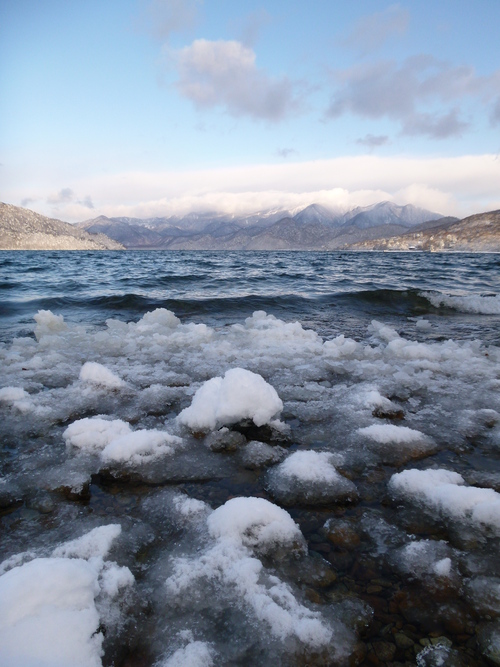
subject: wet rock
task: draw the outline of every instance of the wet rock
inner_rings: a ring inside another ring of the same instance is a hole
[[[258,469],[272,465],[281,462],[286,455],[287,450],[278,445],[273,446],[255,440],[248,443],[244,448],[242,454],[242,463],[245,468],[250,469]]]
[[[377,407],[372,411],[372,415],[377,418],[383,419],[398,420],[403,420],[405,415],[403,409],[391,408],[387,408]]]
[[[21,502],[23,496],[20,488],[11,484],[5,483],[0,485],[0,510],[4,510],[13,507]]]
[[[478,647],[482,655],[493,665],[500,665],[500,622],[486,624],[481,627],[477,635],[477,641]]]
[[[27,502],[27,507],[35,510],[43,514],[48,514],[55,510],[55,504],[52,498],[47,494],[43,494],[35,497],[31,499]]]
[[[469,660],[465,661],[463,656],[457,651],[444,644],[435,645],[430,644],[416,654],[416,661],[417,667],[471,667]]]
[[[390,642],[384,641],[374,641],[373,644],[374,651],[377,656],[380,660],[384,662],[388,662],[392,661],[395,655],[396,651],[396,645]]]
[[[246,437],[237,431],[231,431],[226,427],[225,427],[211,433],[205,438],[205,444],[211,451],[219,453],[220,452],[231,452],[235,451],[246,443]]]
[[[287,570],[287,574],[299,583],[322,588],[330,586],[337,580],[337,576],[330,566],[329,562],[314,552],[310,552],[309,556],[299,561],[291,561],[288,565]]]
[[[82,502],[87,502],[91,499],[90,485],[90,481],[89,481],[79,486],[69,487],[71,486],[61,486],[54,490],[62,495],[66,499],[71,501]]]
[[[258,426],[251,420],[244,420],[232,426],[233,431],[243,434],[247,440],[255,440],[271,444],[276,444],[287,445],[290,441],[289,435],[283,430],[279,430],[271,425],[265,424],[262,426]]]
[[[360,537],[349,522],[335,519],[329,519],[325,524],[324,531],[327,538],[334,546],[341,549],[352,550],[356,549],[360,543]]]
[[[409,637],[405,633],[399,632],[394,634],[394,640],[397,647],[401,649],[405,650],[414,646],[414,641]]]

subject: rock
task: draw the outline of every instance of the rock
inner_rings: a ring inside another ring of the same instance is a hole
[[[217,431],[210,433],[205,440],[205,444],[212,452],[230,452],[235,451],[246,443],[246,438],[239,431],[230,431],[226,426]]]
[[[385,409],[381,407],[378,407],[373,410],[372,414],[373,416],[381,419],[400,420],[404,420],[404,411],[401,409]]]
[[[386,662],[391,662],[395,656],[396,650],[396,645],[390,642],[384,641],[377,641],[373,642],[373,646],[375,653],[380,660]]]
[[[285,456],[287,450],[278,445],[272,446],[265,443],[253,440],[244,447],[242,454],[242,462],[244,467],[251,470],[269,466],[280,462]]]
[[[500,665],[500,622],[483,625],[477,634],[477,641],[480,652],[486,658],[494,665]]]
[[[329,519],[325,524],[324,531],[328,540],[336,547],[340,548],[340,549],[353,550],[359,546],[360,542],[360,538],[349,522],[335,519]]]
[[[399,632],[394,634],[394,639],[397,647],[404,650],[410,648],[414,645],[414,641],[409,637],[405,633]]]

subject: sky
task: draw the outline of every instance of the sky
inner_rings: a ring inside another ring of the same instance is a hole
[[[0,0],[0,200],[70,222],[104,216],[155,217],[212,211],[239,215],[274,209],[297,210],[315,202],[339,211],[389,200],[459,217],[500,207],[500,0],[411,0],[395,4],[378,0],[301,0],[57,0]]]

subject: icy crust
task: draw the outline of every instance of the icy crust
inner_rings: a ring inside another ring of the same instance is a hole
[[[443,306],[467,313],[473,313],[489,315],[495,315],[500,314],[500,295],[484,296],[450,296],[428,292],[421,293],[431,304],[437,308]]]
[[[299,601],[289,585],[267,570],[257,556],[261,554],[278,559],[280,553],[293,551],[304,554],[305,542],[300,530],[286,511],[261,498],[233,498],[208,515],[206,522],[209,538],[207,545],[200,555],[191,558],[181,557],[172,559],[172,573],[166,581],[167,595],[181,607],[188,596],[200,595],[196,590],[203,590],[204,581],[214,586],[218,597],[224,598],[249,615],[251,624],[257,623],[287,650],[292,650],[300,645],[317,650],[323,649],[343,655],[349,651],[350,634],[341,623],[327,620],[318,612],[311,610]],[[337,641],[333,647],[334,637]]]
[[[121,420],[107,420],[100,417],[79,419],[69,426],[63,433],[63,437],[68,447],[75,448],[90,454],[99,454],[103,462],[127,463],[132,465],[136,465],[155,460],[166,455],[172,455],[183,443],[182,438],[162,431],[145,429],[136,431],[132,431],[128,423]]]
[[[334,456],[328,452],[319,452],[309,450],[294,452],[281,463],[268,472],[268,490],[279,502],[286,505],[301,504],[319,505],[339,501],[351,501],[357,499],[358,495],[356,487],[351,481],[339,474],[333,464]]]
[[[179,422],[194,431],[202,431],[213,430],[217,427],[238,422],[247,419],[252,419],[256,426],[267,424],[283,409],[283,404],[275,389],[259,375],[241,368],[233,368],[225,373],[224,377],[215,377],[204,383],[196,392],[190,406],[182,411],[178,417]]]
[[[463,521],[484,529],[488,529],[499,535],[500,531],[500,494],[490,489],[485,489],[472,486],[464,486],[464,479],[460,474],[443,469],[436,469],[422,470],[411,469],[393,475],[389,482],[389,489],[397,498],[406,499],[423,505],[430,510],[448,520]]]
[[[6,567],[13,566],[0,577],[0,651],[3,667],[102,667],[103,635],[99,630],[102,615],[109,617],[114,598],[122,591],[134,583],[134,578],[129,569],[105,560],[113,542],[121,531],[121,525],[113,524],[97,528],[82,537],[57,547],[50,557],[33,559],[20,565],[15,564],[16,558],[10,558]]]

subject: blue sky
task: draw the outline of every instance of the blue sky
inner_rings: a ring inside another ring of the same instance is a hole
[[[72,222],[103,214],[140,216],[181,214],[210,209],[238,214],[273,207],[296,208],[316,201],[338,209],[386,200],[419,205],[446,214],[462,215],[500,207],[500,50],[498,43],[500,4],[497,0],[388,3],[375,0],[302,2],[279,0],[265,2],[216,0],[0,0],[0,199]]]

